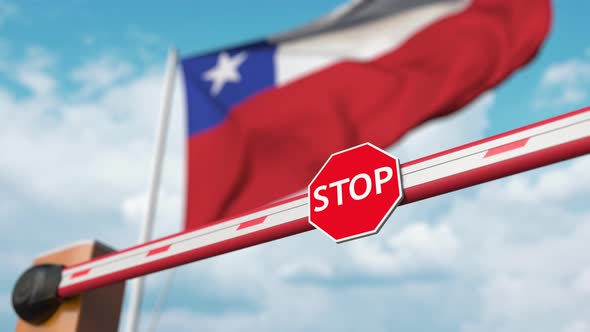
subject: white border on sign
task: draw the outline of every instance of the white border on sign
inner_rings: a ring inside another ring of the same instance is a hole
[[[369,142],[363,143],[332,154],[330,156],[317,173],[307,187],[308,191],[307,199],[309,208],[308,213],[308,222],[317,229],[321,231],[334,241],[337,243],[341,243],[352,240],[368,236],[373,235],[379,232],[385,223],[385,222],[391,215],[395,209],[404,198],[400,160],[386,151]],[[359,148],[366,145],[367,145],[394,159],[397,171],[398,186],[400,195],[392,205],[374,230],[337,240],[314,223],[311,219],[311,207],[312,209],[310,188],[312,184],[334,156]]]

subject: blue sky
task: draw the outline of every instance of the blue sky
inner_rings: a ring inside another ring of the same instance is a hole
[[[590,235],[590,210],[583,198],[590,195],[589,158],[585,157],[401,208],[377,236],[336,246],[316,231],[179,268],[161,320],[160,331],[208,330],[239,331],[259,330],[312,331],[320,330],[423,331],[558,331],[569,332],[590,331],[590,258],[586,244]],[[0,0],[0,235],[0,330],[10,331],[16,320],[8,302],[13,281],[38,253],[79,239],[97,238],[120,249],[135,243],[145,190],[166,49],[176,45],[183,56],[258,38],[294,27],[326,12],[342,1],[179,1],[167,8],[163,2],[67,1],[48,3]],[[424,126],[393,148],[404,161],[576,109],[590,104],[590,22],[590,1],[554,1],[554,22],[551,34],[537,58],[521,71],[453,117]],[[176,97],[156,234],[161,237],[180,228],[184,171],[182,106]],[[144,312],[148,316],[166,276],[160,273],[148,278],[148,292]]]

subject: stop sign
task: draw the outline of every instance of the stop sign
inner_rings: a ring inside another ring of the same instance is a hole
[[[369,143],[366,143],[332,154],[308,186],[309,214],[309,222],[315,227],[321,230],[338,243],[377,233],[386,220],[403,198],[403,193],[399,160],[385,151]]]

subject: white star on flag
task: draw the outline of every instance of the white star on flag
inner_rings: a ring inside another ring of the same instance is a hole
[[[246,60],[247,56],[246,52],[241,52],[233,56],[233,57],[226,52],[221,52],[218,57],[216,65],[202,74],[202,79],[208,81],[212,82],[210,93],[213,97],[219,94],[227,82],[240,82],[241,78],[240,74],[238,70],[239,66]]]

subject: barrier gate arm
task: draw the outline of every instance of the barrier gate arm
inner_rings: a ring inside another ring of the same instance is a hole
[[[590,106],[517,129],[402,164],[401,168],[404,198],[402,205],[443,194],[528,170],[590,153]],[[233,251],[311,230],[313,226],[308,221],[308,199],[305,193],[241,215],[220,221],[210,226],[179,233],[103,256],[86,262],[61,269],[57,289],[57,298],[67,298],[88,290]]]

